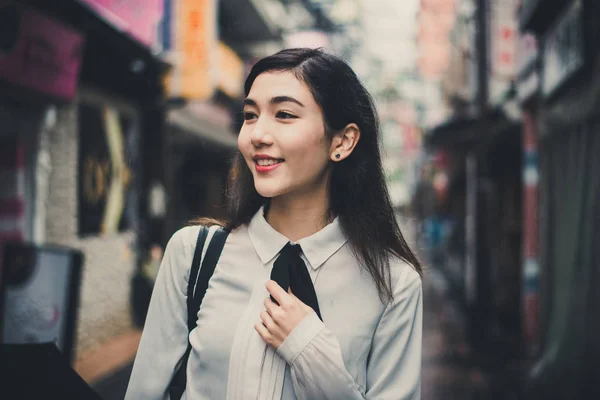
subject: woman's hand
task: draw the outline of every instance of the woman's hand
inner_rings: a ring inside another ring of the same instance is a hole
[[[265,309],[260,315],[262,322],[255,324],[255,329],[266,343],[277,349],[283,342],[291,332],[302,320],[314,310],[301,301],[290,291],[287,294],[276,282],[269,280],[265,286],[269,292],[277,302],[277,304],[268,297],[264,301]]]

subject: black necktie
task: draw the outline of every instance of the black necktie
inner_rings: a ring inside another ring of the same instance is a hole
[[[281,251],[279,256],[275,262],[271,274],[271,280],[275,281],[285,290],[291,288],[292,293],[301,301],[312,308],[321,320],[322,319],[315,290],[309,273],[304,262],[300,257],[301,247],[298,245],[294,245],[288,242]],[[271,299],[276,303],[275,299],[271,295]]]

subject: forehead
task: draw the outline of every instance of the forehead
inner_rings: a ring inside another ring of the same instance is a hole
[[[300,81],[292,72],[286,71],[276,71],[274,72],[266,72],[259,75],[253,83],[250,91],[247,97],[258,102],[269,101],[271,98],[279,96],[290,96],[300,101],[304,104],[314,102],[311,92],[304,82]]]

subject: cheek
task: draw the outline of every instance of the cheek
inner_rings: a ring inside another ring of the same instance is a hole
[[[243,156],[246,161],[248,162],[250,155],[252,151],[252,146],[249,135],[248,134],[245,129],[242,129],[239,134],[238,137],[237,143],[238,147],[238,149]]]
[[[305,172],[303,173],[312,175],[324,169],[329,160],[328,154],[328,150],[324,141],[319,138],[315,138],[296,143],[295,162],[302,165],[298,169]]]
[[[246,130],[243,128],[239,131],[237,143],[238,144],[238,148],[243,154],[246,149],[247,149],[249,142],[247,139],[247,135]]]

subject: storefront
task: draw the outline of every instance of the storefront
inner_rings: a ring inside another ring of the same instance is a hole
[[[542,7],[538,2],[522,19],[522,30],[532,29],[539,39],[541,53],[540,72],[540,98],[537,128],[539,132],[540,194],[539,222],[540,234],[541,328],[541,347],[532,370],[529,398],[598,398],[600,394],[596,380],[600,356],[598,341],[600,325],[597,315],[600,299],[595,288],[600,278],[598,274],[600,225],[595,217],[600,210],[600,185],[597,177],[600,172],[600,116],[598,112],[600,104],[600,59],[596,44],[600,35],[597,21],[600,15],[600,4],[595,1],[555,1],[554,7]]]
[[[54,244],[80,250],[85,259],[81,284],[75,351],[78,355],[133,327],[130,306],[130,280],[139,262],[137,256],[140,243],[140,217],[147,189],[144,173],[146,137],[159,136],[161,125],[152,121],[162,108],[162,82],[163,64],[153,56],[150,47],[154,42],[162,7],[162,1],[144,2],[144,16],[133,13],[136,1],[113,10],[114,2],[92,0],[53,2],[31,0],[25,6],[20,2],[10,2],[2,14],[12,13],[16,22],[12,43],[2,37],[7,56],[0,56],[0,77],[3,87],[0,103],[0,125],[8,128],[2,132],[2,150],[14,156],[1,167],[11,171],[8,192],[10,197],[0,210],[4,235],[40,245]],[[114,25],[111,16],[118,16],[130,25]]]
[[[431,152],[442,151],[447,155],[446,171],[448,182],[443,202],[438,207],[440,216],[449,223],[443,250],[443,261],[439,263],[459,302],[467,312],[469,325],[468,332],[473,345],[484,345],[501,337],[509,340],[505,343],[513,350],[517,348],[520,332],[519,280],[521,220],[521,128],[519,123],[508,117],[498,108],[481,118],[462,118],[450,121],[435,128],[427,138],[427,147]]]
[[[7,239],[26,240],[43,240],[43,221],[39,218],[36,222],[36,193],[44,189],[36,186],[40,177],[37,170],[42,174],[48,167],[47,163],[38,156],[38,138],[40,131],[47,127],[50,117],[46,111],[54,104],[71,102],[75,96],[85,40],[85,34],[35,9],[19,7],[16,2],[0,7],[0,19],[2,23],[12,22],[1,41],[0,60],[0,127],[3,176],[11,176],[2,185],[3,203],[0,211],[2,220],[2,237]]]

